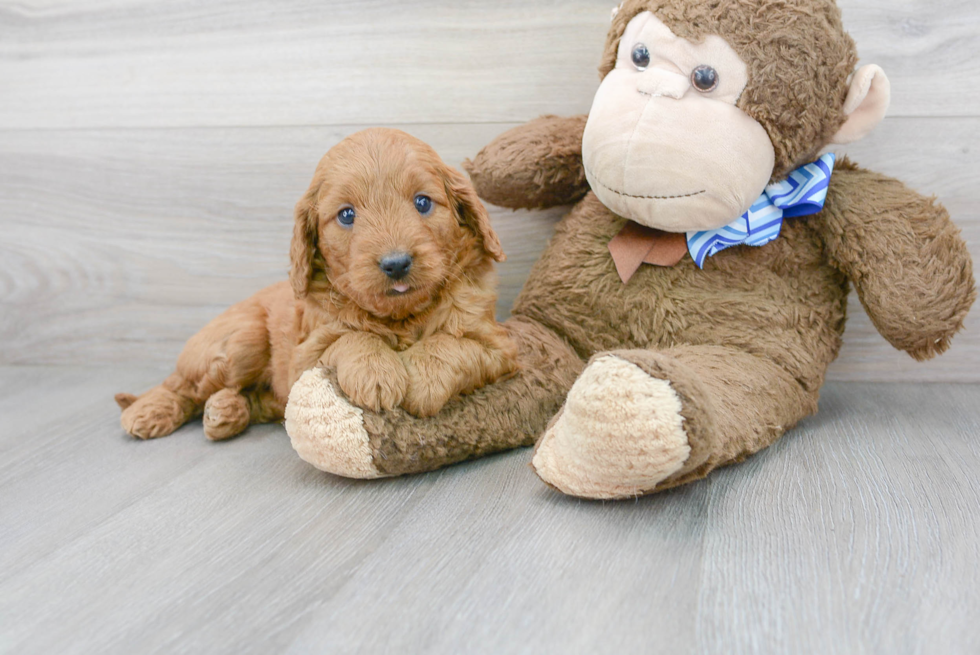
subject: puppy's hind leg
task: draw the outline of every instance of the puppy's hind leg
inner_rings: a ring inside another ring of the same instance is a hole
[[[130,394],[117,394],[116,401],[122,410],[121,423],[124,430],[132,436],[142,439],[158,438],[169,435],[197,413],[196,403],[191,399],[175,392],[169,387],[180,386],[179,376],[175,372],[164,383],[137,397]]]
[[[250,414],[248,400],[240,393],[233,389],[226,388],[218,391],[209,397],[205,404],[203,415],[203,427],[205,436],[212,441],[224,440],[237,435],[246,429],[249,424]]]
[[[138,397],[127,394],[118,394],[115,399],[123,410],[121,421],[123,428],[130,434],[143,440],[169,435],[188,420],[202,413],[206,402],[212,395],[223,392],[215,403],[221,417],[210,428],[209,438],[225,438],[241,431],[248,425],[248,402],[237,391],[254,384],[264,373],[269,361],[270,344],[266,325],[267,315],[260,301],[254,297],[233,306],[213,320],[187,342],[178,360],[176,370],[160,385]],[[243,415],[245,424],[239,426]]]
[[[251,424],[269,422],[282,419],[284,408],[283,403],[276,398],[271,389],[264,385],[259,385],[240,392],[229,388],[222,389],[211,395],[205,404],[203,416],[204,433],[207,438],[213,441],[223,440],[236,436],[242,432]]]

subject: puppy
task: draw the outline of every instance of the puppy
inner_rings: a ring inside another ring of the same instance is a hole
[[[466,393],[516,371],[516,347],[495,319],[496,290],[493,262],[505,259],[485,209],[465,176],[444,164],[432,148],[405,133],[388,129],[371,129],[350,136],[330,150],[320,162],[309,189],[296,206],[289,280],[265,289],[221,314],[188,341],[171,376],[142,396],[117,394],[123,429],[137,438],[163,437],[203,411],[205,435],[214,440],[235,436],[250,424],[282,419],[290,387],[305,370],[320,365],[336,368],[340,386],[354,404],[377,411],[399,407],[417,416],[433,416],[455,395]]]

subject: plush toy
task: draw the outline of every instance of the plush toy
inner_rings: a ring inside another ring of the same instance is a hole
[[[603,79],[588,117],[545,117],[503,134],[466,165],[482,198],[509,208],[539,208],[576,203],[536,263],[506,325],[520,347],[521,372],[451,403],[438,416],[420,420],[400,411],[374,413],[354,408],[337,391],[332,370],[308,371],[292,390],[286,424],[296,450],[318,468],[353,477],[378,477],[417,472],[537,441],[532,467],[545,482],[567,494],[590,498],[632,497],[690,482],[766,447],[815,409],[826,371],[840,348],[851,284],[883,338],[921,361],[947,350],[976,296],[969,253],[944,208],[896,181],[825,153],[827,148],[864,137],[882,120],[889,102],[889,81],[878,66],[856,67],[857,53],[832,0],[628,0],[615,12],[600,70]]]

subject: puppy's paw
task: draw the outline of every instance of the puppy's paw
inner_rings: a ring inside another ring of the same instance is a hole
[[[188,416],[185,406],[176,394],[162,387],[158,387],[134,400],[126,398],[129,403],[121,414],[121,425],[128,434],[139,439],[149,439],[162,437],[171,434],[187,420]]]
[[[456,377],[445,363],[429,354],[423,348],[413,347],[400,354],[408,375],[408,387],[401,405],[406,411],[420,418],[435,416],[456,393],[457,389]]]
[[[337,376],[341,389],[355,405],[375,411],[390,410],[399,406],[404,399],[408,385],[408,374],[402,362],[394,351],[387,349],[375,351],[360,358],[347,358],[337,363]]]
[[[448,389],[437,380],[432,380],[419,376],[410,375],[408,387],[401,405],[408,412],[420,418],[430,417],[437,414],[453,396],[453,389]]]
[[[213,441],[223,440],[238,435],[249,426],[250,412],[247,399],[239,393],[231,389],[221,389],[210,397],[205,404],[203,419],[204,433],[207,438]]]
[[[384,477],[374,463],[369,437],[364,426],[364,415],[361,409],[352,405],[335,390],[323,368],[317,368],[305,372],[292,388],[285,411],[285,427],[293,447],[302,459],[323,471],[350,478],[367,479]]]
[[[602,499],[628,498],[648,492],[683,466],[691,451],[683,425],[681,400],[667,381],[652,377],[632,363],[614,356],[606,356],[597,359],[585,369],[568,394],[565,405],[538,443],[531,465],[542,480],[566,494],[585,498]]]

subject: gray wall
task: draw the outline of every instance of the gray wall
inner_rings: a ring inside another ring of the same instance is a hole
[[[502,131],[544,113],[586,113],[597,82],[596,69],[613,0],[543,0],[384,2],[258,2],[152,2],[144,0],[60,0],[28,2],[0,1],[0,364],[98,364],[173,361],[185,339],[226,306],[285,276],[292,209],[322,153],[347,134],[370,125],[398,126],[431,143],[447,161],[457,165]],[[848,150],[859,163],[897,177],[944,201],[980,259],[980,56],[980,5],[974,0],[839,0],[864,61],[882,64],[893,82],[894,102],[889,119],[872,137]],[[980,321],[973,319],[947,356],[923,365],[890,348],[876,333],[855,300],[844,351],[831,372],[836,379],[980,381]],[[535,213],[492,210],[510,260],[501,266],[503,316],[563,210]]]

